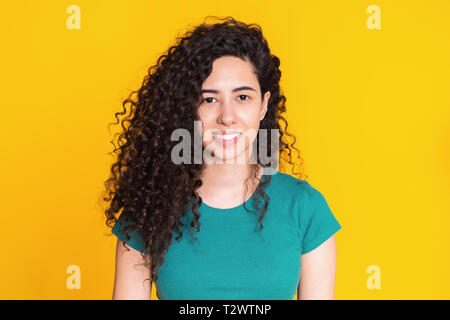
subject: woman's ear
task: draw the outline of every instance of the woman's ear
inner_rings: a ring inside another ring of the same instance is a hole
[[[270,98],[270,91],[268,91],[264,94],[264,98],[262,104],[261,112],[260,116],[260,120],[261,122],[264,118],[267,111],[268,106],[268,102]]]

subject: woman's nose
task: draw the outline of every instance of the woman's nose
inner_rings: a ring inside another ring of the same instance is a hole
[[[219,110],[218,121],[225,124],[230,123],[235,123],[236,121],[236,113],[234,109],[234,107],[232,103],[228,101],[223,101],[225,102],[220,103]]]

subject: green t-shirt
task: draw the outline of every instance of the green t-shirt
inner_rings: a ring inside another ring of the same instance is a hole
[[[331,211],[323,195],[305,180],[298,179],[290,175],[276,171],[265,191],[271,199],[266,214],[262,221],[263,227],[260,233],[257,223],[260,213],[256,214],[246,211],[243,205],[228,209],[217,209],[203,203],[199,208],[200,216],[200,231],[193,234],[198,239],[194,241],[187,231],[193,216],[191,209],[183,218],[182,238],[177,241],[175,231],[172,243],[165,254],[163,264],[157,268],[158,278],[155,283],[159,300],[293,300],[300,279],[301,255],[310,252],[332,236],[341,227]],[[127,244],[140,252],[144,247],[144,241],[135,231]],[[123,241],[126,241],[121,229],[120,218],[113,229],[113,233]],[[246,207],[254,209],[252,201],[255,194],[246,202]]]

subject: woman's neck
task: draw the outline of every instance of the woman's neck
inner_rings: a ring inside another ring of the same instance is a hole
[[[262,176],[262,167],[258,164],[258,171],[257,175],[258,179],[254,179],[254,174],[249,164],[209,164],[211,165],[206,165],[201,174],[202,186],[197,191],[204,201],[209,205],[226,208],[228,206],[233,207],[239,205],[250,198],[256,189]],[[252,179],[248,180],[248,177],[252,171]]]

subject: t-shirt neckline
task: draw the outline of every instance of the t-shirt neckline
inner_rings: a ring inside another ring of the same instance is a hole
[[[241,204],[237,206],[230,208],[218,208],[210,206],[204,202],[202,201],[201,207],[204,206],[207,210],[211,211],[224,213],[231,212],[236,212],[244,208],[244,203]],[[254,197],[256,193],[256,188],[255,190],[251,196],[246,202],[245,200],[245,207],[249,208],[250,204]],[[261,180],[261,181],[265,181],[267,175],[262,175]],[[273,177],[278,174],[278,170],[275,170],[275,173],[271,175]]]

